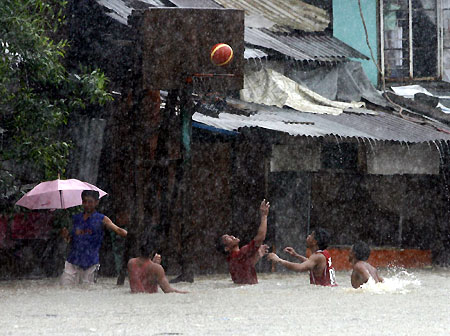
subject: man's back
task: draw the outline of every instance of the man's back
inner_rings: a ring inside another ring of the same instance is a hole
[[[128,270],[131,292],[136,293],[142,292],[151,293],[155,293],[158,291],[157,274],[156,270],[154,269],[156,265],[148,258],[134,258],[129,260],[128,265]]]
[[[383,278],[379,276],[376,268],[371,265],[367,262],[360,260],[354,264],[351,279],[352,286],[355,288],[359,288],[363,284],[367,282],[370,277],[372,277],[376,283],[383,282]]]

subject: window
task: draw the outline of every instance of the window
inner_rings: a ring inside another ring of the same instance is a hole
[[[380,7],[382,63],[382,68],[386,79],[396,80],[409,78],[413,79],[434,79],[442,76],[440,64],[442,48],[442,41],[438,38],[441,19],[444,10],[437,10],[447,1],[450,5],[450,0],[380,0]],[[448,63],[450,68],[450,57]],[[447,9],[446,13],[450,14]]]

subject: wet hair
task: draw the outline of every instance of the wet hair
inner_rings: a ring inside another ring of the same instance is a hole
[[[81,198],[83,199],[87,197],[91,197],[95,200],[99,200],[99,192],[94,190],[83,190],[81,194]]]
[[[364,261],[368,260],[369,257],[371,252],[370,248],[367,243],[366,243],[362,241],[358,241],[352,246],[352,250],[356,259],[359,260]]]
[[[327,230],[324,229],[319,227],[313,231],[314,233],[314,238],[317,242],[319,249],[322,250],[326,249],[328,247],[330,238],[330,235]]]
[[[225,255],[228,255],[228,253],[225,249],[225,244],[223,242],[223,238],[222,240],[223,234],[216,239],[216,250]]]
[[[144,242],[146,243],[141,243],[138,253],[140,257],[149,258],[150,258],[154,251],[154,245],[148,242]]]
[[[145,230],[141,237],[138,241],[139,247],[137,252],[140,257],[149,258],[157,251],[155,242],[156,238],[151,236],[149,230]]]

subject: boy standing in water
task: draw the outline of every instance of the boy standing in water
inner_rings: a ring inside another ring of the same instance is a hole
[[[229,272],[234,283],[239,284],[256,284],[258,283],[255,265],[263,255],[267,252],[268,246],[262,244],[265,239],[267,231],[267,219],[270,207],[269,202],[263,200],[260,205],[260,210],[261,222],[257,234],[250,243],[240,248],[239,247],[239,238],[226,234],[218,238],[217,249],[221,252],[227,254],[227,261],[229,265]]]
[[[301,263],[296,263],[281,259],[274,253],[269,253],[267,257],[268,259],[280,264],[292,271],[301,272],[309,271],[310,275],[310,284],[326,286],[337,286],[335,278],[335,272],[332,263],[330,253],[325,249],[328,247],[329,235],[327,231],[321,228],[318,228],[306,238],[306,246],[310,249],[312,254],[309,258],[300,255],[291,247],[287,247],[283,250],[301,261]]]
[[[353,267],[351,278],[351,283],[354,288],[359,288],[360,286],[368,281],[370,277],[374,279],[375,283],[383,282],[383,278],[378,275],[377,269],[365,261],[367,261],[370,255],[371,251],[369,247],[365,242],[359,241],[353,245],[349,255],[349,260]]]
[[[164,293],[188,293],[185,291],[181,291],[171,287],[165,275],[165,271],[161,265],[161,256],[156,253],[152,261],[150,258],[151,251],[147,244],[144,244],[141,248],[139,257],[130,259],[128,262],[128,271],[130,287],[132,293],[157,293],[159,284]]]
[[[99,202],[99,192],[92,190],[84,190],[81,195],[84,212],[73,216],[73,227],[70,233],[63,227],[62,234],[65,240],[71,243],[71,248],[60,281],[62,285],[68,285],[80,283],[94,283],[95,275],[99,267],[99,252],[103,239],[103,228],[105,227],[110,230],[123,237],[127,237],[127,231],[117,226],[105,215],[96,212],[96,208]]]

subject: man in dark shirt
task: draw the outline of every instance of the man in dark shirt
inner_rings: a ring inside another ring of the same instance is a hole
[[[269,203],[264,200],[261,203],[260,208],[261,222],[257,234],[250,243],[240,248],[239,246],[240,240],[234,236],[226,234],[219,237],[217,247],[219,251],[227,254],[227,261],[229,265],[229,272],[234,283],[239,284],[254,284],[258,283],[256,272],[255,265],[263,255],[267,252],[268,246],[262,244],[265,239],[267,231],[267,219],[270,207]]]

